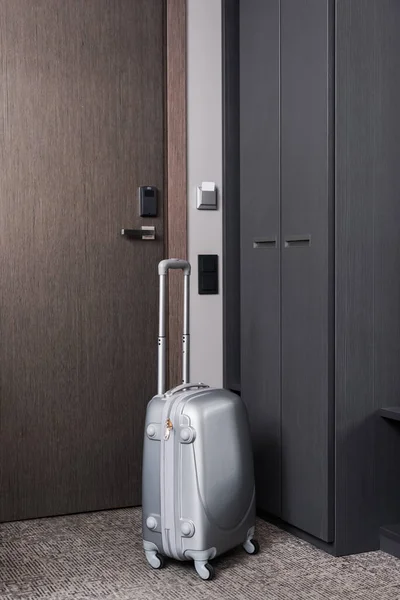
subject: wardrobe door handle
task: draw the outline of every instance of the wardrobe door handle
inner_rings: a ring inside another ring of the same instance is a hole
[[[267,237],[263,238],[259,237],[261,238],[255,238],[253,241],[253,248],[257,249],[260,248],[276,248],[277,246],[277,238],[275,237]]]
[[[286,248],[293,247],[309,247],[311,244],[311,235],[294,235],[292,236],[286,236],[284,240],[284,244]]]

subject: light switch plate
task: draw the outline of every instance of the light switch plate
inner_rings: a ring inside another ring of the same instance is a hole
[[[198,292],[200,295],[219,294],[219,284],[218,280],[219,276],[218,259],[218,255],[212,254],[214,255],[198,255]]]
[[[202,210],[217,210],[217,192],[216,187],[214,182],[202,182],[202,184],[197,187],[197,209]]]

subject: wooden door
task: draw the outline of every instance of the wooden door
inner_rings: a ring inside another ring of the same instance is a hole
[[[282,240],[281,285],[282,403],[281,407],[282,431],[282,519],[302,530],[327,542],[333,541],[333,390],[334,321],[333,252],[333,74],[333,6],[330,0],[281,0],[281,49],[281,222]]]
[[[0,481],[0,521],[140,504],[142,433],[145,405],[156,389],[157,265],[163,254],[162,190],[163,186],[163,1],[157,0],[0,0]],[[158,218],[140,220],[136,194],[139,185],[156,185],[160,196]],[[156,225],[157,241],[128,241],[120,236],[121,229],[144,225]]]
[[[241,0],[240,7],[240,229],[241,271],[240,275],[241,303],[241,394],[248,408],[253,440],[258,508],[276,516],[281,517],[281,425],[280,304],[280,135],[279,32],[280,6],[279,0]]]

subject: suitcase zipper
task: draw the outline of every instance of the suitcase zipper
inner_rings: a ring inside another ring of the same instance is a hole
[[[175,507],[174,505],[175,491],[174,441],[171,435],[171,431],[173,431],[173,424],[171,418],[171,414],[176,398],[167,398],[165,406],[163,410],[162,421],[164,428],[164,434],[161,441],[161,518],[162,542],[164,553],[171,558],[179,558],[174,551],[176,543],[175,538]]]
[[[177,433],[176,428],[174,428],[173,423],[177,424],[178,415],[182,404],[182,395],[178,395],[173,398],[170,398],[164,409],[163,419],[164,427],[164,434],[161,444],[161,473],[162,471],[161,484],[162,512],[161,517],[162,542],[164,551],[166,555],[179,560],[183,560],[183,554],[181,546],[181,538],[177,530],[179,522],[180,488],[179,463],[177,461],[180,450],[179,440],[174,440],[175,436],[170,433]]]
[[[170,436],[170,432],[172,431],[173,427],[172,421],[171,421],[169,417],[168,417],[166,421],[165,426],[164,440],[166,441],[168,440]]]
[[[166,555],[177,560],[184,560],[184,556],[181,539],[180,528],[180,505],[181,483],[180,462],[176,453],[180,453],[180,441],[174,439],[179,432],[173,424],[178,425],[180,412],[187,402],[198,395],[198,391],[188,396],[185,394],[167,398],[166,403],[163,409],[162,421],[164,428],[164,434],[161,440],[161,477],[160,481],[161,489],[161,526],[163,551]]]

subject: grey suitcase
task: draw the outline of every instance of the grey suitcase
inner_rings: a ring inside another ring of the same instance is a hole
[[[202,579],[211,579],[214,574],[210,559],[241,544],[249,554],[255,554],[259,548],[253,537],[255,529],[255,493],[252,450],[246,409],[239,396],[226,390],[213,388],[201,383],[189,384],[189,288],[190,266],[185,260],[169,259],[159,263],[160,287],[160,313],[158,347],[158,393],[147,405],[144,441],[142,502],[143,506],[143,545],[147,560],[154,569],[164,566],[164,556],[179,560],[193,560],[197,572]],[[183,384],[165,393],[166,367],[166,337],[165,304],[167,275],[170,268],[184,270],[184,283]]]

